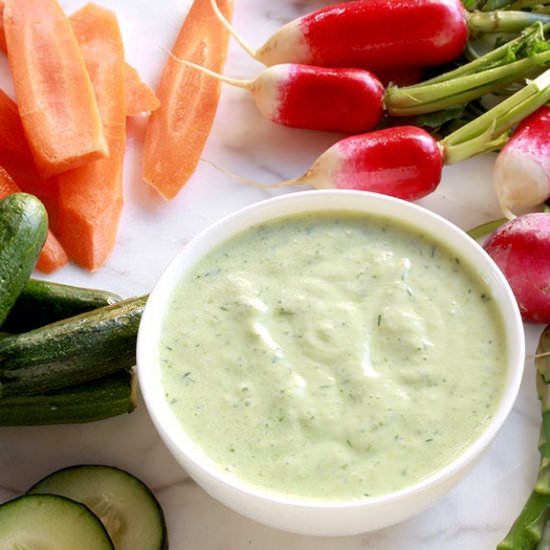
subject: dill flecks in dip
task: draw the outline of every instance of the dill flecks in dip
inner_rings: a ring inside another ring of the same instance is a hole
[[[160,349],[163,383],[169,404],[191,438],[222,468],[244,481],[273,492],[315,499],[344,500],[384,494],[414,484],[455,458],[484,427],[493,413],[504,382],[506,359],[503,324],[489,289],[473,270],[442,245],[388,219],[342,213],[318,213],[280,219],[245,231],[212,251],[177,285],[164,320]]]

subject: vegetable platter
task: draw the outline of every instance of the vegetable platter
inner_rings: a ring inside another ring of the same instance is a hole
[[[0,502],[13,498],[53,471],[76,464],[106,463],[132,472],[151,487],[165,512],[171,549],[244,549],[333,550],[394,549],[421,550],[454,549],[484,550],[495,547],[506,534],[531,491],[537,472],[537,447],[541,409],[536,395],[534,357],[527,355],[524,382],[514,410],[486,456],[464,482],[424,513],[395,527],[363,536],[319,539],[277,532],[234,514],[210,498],[190,481],[162,444],[139,397],[134,413],[88,424],[0,428]],[[214,222],[240,208],[277,194],[292,192],[294,188],[250,186],[239,181],[239,177],[265,183],[290,180],[307,171],[315,159],[340,138],[339,134],[281,127],[262,117],[248,91],[224,85],[218,110],[199,164],[184,188],[169,202],[142,180],[142,165],[145,117],[133,117],[127,121],[127,143],[123,169],[123,207],[114,250],[100,268],[90,272],[70,263],[50,274],[35,274],[42,279],[109,291],[128,298],[148,294],[174,255],[196,234]],[[99,4],[114,11],[119,21],[127,63],[137,69],[143,81],[156,88],[168,53],[191,3],[187,0],[165,0],[155,3],[139,0],[98,0]],[[467,230],[502,216],[491,182],[496,153],[488,153],[444,167],[439,187],[417,202]],[[233,24],[252,46],[259,48],[281,25],[328,2],[313,0],[274,3],[267,0],[235,0]],[[234,78],[254,80],[265,68],[231,40],[224,72]],[[6,57],[0,55],[0,84],[10,95],[14,92]],[[534,354],[542,325],[525,325],[528,353]],[[60,4],[68,14],[84,6],[83,0],[61,0]]]

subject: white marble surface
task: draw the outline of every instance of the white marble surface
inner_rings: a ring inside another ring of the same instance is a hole
[[[251,548],[266,550],[397,550],[484,550],[496,547],[525,501],[536,474],[539,410],[534,387],[533,362],[528,357],[523,385],[514,410],[488,453],[473,472],[447,496],[419,516],[397,526],[361,536],[338,538],[309,538],[272,530],[238,516],[214,501],[187,479],[158,438],[141,403],[134,414],[89,425],[0,429],[0,502],[20,493],[39,478],[57,468],[76,463],[106,463],[129,469],[151,485],[165,509],[171,548],[179,550],[233,550]],[[176,200],[166,204],[140,180],[140,151],[141,123],[134,121],[129,126],[130,134],[125,176],[126,203],[116,250],[101,271],[91,274],[69,265],[50,278],[57,281],[109,289],[127,297],[148,292],[177,251],[200,230],[224,215],[275,193],[238,184],[204,162]],[[261,118],[246,92],[226,87],[204,158],[244,176],[267,182],[292,177],[301,173],[338,136],[279,128]],[[189,0],[97,0],[118,13],[129,59],[140,71],[144,79],[154,86],[160,73],[164,57],[189,6]],[[489,179],[494,158],[490,155],[445,169],[443,182],[436,193],[420,202],[466,229],[499,215]],[[258,45],[282,23],[323,3],[313,0],[271,2],[267,0],[235,0],[235,24],[253,45]],[[246,78],[257,74],[261,66],[247,58],[233,42],[225,72]],[[527,327],[527,353],[533,353],[540,326]],[[83,0],[60,0],[69,12],[83,5]],[[0,66],[1,84],[10,89],[5,64]]]

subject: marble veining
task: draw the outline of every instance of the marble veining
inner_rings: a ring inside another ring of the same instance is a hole
[[[63,426],[0,429],[0,501],[11,498],[54,469],[77,463],[106,463],[129,469],[153,487],[166,512],[171,548],[178,550],[241,550],[245,549],[284,550],[486,550],[494,547],[514,520],[529,492],[536,475],[539,407],[535,394],[533,360],[529,357],[521,391],[515,408],[487,454],[465,480],[440,501],[411,520],[378,532],[353,537],[333,538],[304,537],[272,530],[231,512],[199,489],[173,460],[158,437],[142,402],[133,414],[83,426]],[[137,120],[129,122],[129,145],[125,163],[125,207],[116,250],[104,268],[93,274],[69,265],[49,278],[53,280],[108,289],[129,297],[149,292],[171,259],[195,234],[223,216],[254,202],[292,189],[262,189],[243,184],[204,161],[177,199],[167,204],[140,180],[140,146],[144,122]],[[205,159],[226,170],[265,184],[300,175],[339,136],[279,128],[259,116],[248,93],[225,87],[212,135],[203,154]],[[190,4],[189,0],[97,0],[118,13],[129,60],[152,86],[157,82],[166,53]],[[466,229],[499,216],[490,181],[493,156],[486,156],[446,168],[440,189],[419,203]],[[306,11],[329,2],[311,0],[271,2],[267,0],[235,0],[235,26],[250,43],[258,48],[279,25]],[[232,42],[226,70],[232,76],[252,78],[262,67]],[[533,353],[541,326],[526,327],[528,353]],[[0,83],[8,92],[12,90],[3,58],[0,62]],[[84,0],[60,0],[69,13],[83,5]]]

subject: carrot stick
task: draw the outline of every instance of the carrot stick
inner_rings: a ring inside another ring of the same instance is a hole
[[[38,258],[35,268],[39,271],[46,274],[52,273],[67,263],[69,258],[63,247],[55,236],[51,231],[48,231],[48,235]]]
[[[71,16],[71,21],[83,53],[86,65],[92,81],[109,147],[109,156],[56,176],[57,197],[56,211],[52,221],[54,229],[70,258],[87,270],[96,270],[106,261],[115,243],[122,206],[122,169],[126,136],[126,93],[124,71],[124,51],[117,19],[113,12],[93,4],[88,4]]]
[[[0,200],[10,195],[21,191],[20,187],[16,184],[14,180],[8,172],[0,165]]]
[[[36,170],[30,150],[26,140],[16,104],[4,91],[0,90],[0,196],[3,197],[14,192],[23,191],[36,195],[45,205],[50,216],[54,203],[52,192],[52,184],[42,179]],[[44,273],[51,273],[68,262],[68,256],[59,242],[50,230],[37,262],[36,269]]]
[[[0,88],[0,147],[13,152],[30,154],[30,150],[28,146],[16,103]]]
[[[146,113],[151,113],[160,106],[160,102],[154,91],[142,80],[137,70],[126,62],[125,67],[125,72],[127,95],[127,116],[134,116]]]
[[[127,62],[125,65],[125,72],[127,95],[127,116],[135,116],[152,112],[159,107],[160,103],[154,91],[141,78],[137,70]],[[4,1],[0,0],[0,51],[7,52],[3,22]]]
[[[121,108],[120,71],[120,59],[122,44],[114,16],[90,6],[75,14],[71,20],[91,74],[102,117],[105,121],[105,132],[109,140],[111,152],[109,158],[96,161],[49,179],[42,178],[36,170],[28,148],[20,154],[12,154],[7,151],[9,136],[20,124],[16,104],[7,96],[4,102],[0,93],[0,161],[16,179],[23,190],[38,196],[46,206],[52,224],[75,261],[87,269],[96,269],[103,263],[113,247],[122,205],[121,176],[122,157],[125,143],[124,116],[126,97]],[[5,118],[10,121],[3,138],[1,121]],[[4,117],[2,108],[5,102],[7,112],[16,116]],[[109,51],[102,50],[111,39],[114,43]],[[105,23],[105,30],[98,36],[97,31]],[[137,75],[137,82],[146,87]],[[109,71],[113,84],[109,83]],[[126,78],[126,65],[123,70]]]
[[[0,0],[0,50],[4,52],[7,52],[7,48],[4,30],[3,19],[4,9],[5,5],[3,0]]]
[[[51,220],[52,213],[56,204],[56,189],[52,179],[43,179],[37,171],[30,156],[26,154],[12,153],[4,149],[0,148],[0,163],[15,181],[22,191],[32,194],[38,197],[45,205]]]
[[[124,75],[124,51],[118,23],[114,14],[110,11],[89,3],[70,18],[83,54],[87,68],[92,80],[109,146],[109,157],[88,164],[60,175],[56,179],[57,205],[53,225],[71,259],[88,270],[98,269],[108,257],[115,243],[123,199],[122,194],[122,167],[125,144],[126,91]]]
[[[4,167],[22,191],[36,195],[45,205],[50,215],[50,208],[53,204],[52,198],[53,190],[51,183],[43,178],[37,171],[23,128],[16,104],[5,92],[0,89],[0,166]]]
[[[45,178],[105,156],[108,152],[100,116],[93,90],[80,49],[69,21],[56,0],[5,0],[3,19],[8,59],[13,78],[16,96],[22,122],[37,168]]]
[[[156,92],[162,106],[152,113],[148,121],[144,145],[143,178],[166,199],[173,198],[194,172],[211,129],[219,100],[220,82],[178,62],[174,57],[187,59],[217,72],[221,72],[227,54],[229,33],[215,15],[209,0],[194,0],[169,56]],[[232,10],[232,0],[222,0],[217,3],[224,14],[229,18]]]
[[[36,269],[44,273],[51,273],[67,263],[68,259],[67,255],[59,242],[50,230],[48,234],[44,245],[41,251],[36,265]],[[0,199],[12,194],[22,191],[16,183],[8,172],[0,165]]]

